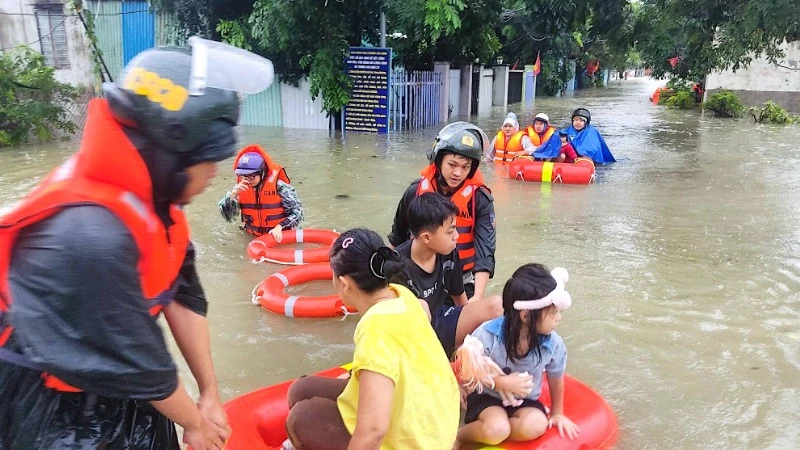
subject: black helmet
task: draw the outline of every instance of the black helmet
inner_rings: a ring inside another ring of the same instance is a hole
[[[439,166],[444,155],[448,153],[458,154],[473,159],[474,163],[470,172],[469,177],[473,176],[489,144],[489,140],[486,134],[477,126],[467,122],[460,121],[446,125],[437,135],[432,148],[428,153],[428,157],[429,161]]]
[[[585,119],[588,126],[590,124],[591,120],[591,115],[589,111],[587,109],[583,108],[579,108],[575,110],[574,110],[571,117],[573,119],[576,117],[581,117]]]
[[[238,121],[241,102],[240,93],[256,93],[265,89],[272,83],[274,76],[272,63],[258,55],[224,44],[193,37],[188,40],[192,48],[162,47],[146,50],[135,57],[128,63],[115,83],[105,83],[103,89],[114,118],[129,129],[125,131],[142,156],[150,172],[155,203],[161,207],[179,198],[188,180],[185,169],[200,162],[218,162],[234,155],[236,143],[235,127]]]
[[[203,161],[220,161],[234,155],[235,141],[229,146],[204,146],[215,131],[220,131],[227,126],[232,129],[238,122],[240,102],[236,92],[208,87],[202,95],[192,96],[188,92],[192,62],[191,52],[188,48],[174,47],[161,47],[144,51],[130,61],[114,84],[105,83],[103,89],[115,118],[125,125],[138,130],[164,150],[181,156],[186,166]]]

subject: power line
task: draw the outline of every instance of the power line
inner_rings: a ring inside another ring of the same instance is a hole
[[[96,13],[92,12],[92,15],[98,17],[122,16],[123,15],[140,13],[147,12],[158,12],[150,9],[144,9],[146,10],[129,11],[117,13]],[[0,12],[0,16],[39,16],[35,13],[14,13]],[[62,15],[66,17],[76,17],[79,15],[72,13],[65,14],[55,14],[58,15]],[[91,11],[87,9],[87,11]]]
[[[32,45],[40,42],[44,39],[51,36],[55,31],[57,29],[64,24],[68,17],[64,17],[64,19],[55,26],[54,27],[50,29],[49,33],[43,35],[38,39],[32,42],[27,44],[28,47],[32,46]]]

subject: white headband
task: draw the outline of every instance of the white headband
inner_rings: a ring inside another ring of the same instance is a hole
[[[551,272],[551,276],[555,279],[557,284],[554,290],[542,298],[533,300],[520,300],[513,303],[514,310],[536,310],[545,308],[551,305],[556,305],[560,310],[564,310],[570,307],[572,302],[571,296],[565,289],[565,284],[569,278],[567,270],[562,267],[556,267]]]

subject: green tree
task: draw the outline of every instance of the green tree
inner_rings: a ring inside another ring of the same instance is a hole
[[[252,10],[253,0],[150,0],[151,7],[174,14],[184,31],[186,36],[199,35],[203,37],[219,38],[220,34],[217,30],[217,24],[223,20],[237,20],[248,15]]]
[[[516,62],[527,64],[533,63],[538,53],[542,58],[542,73],[537,79],[538,88],[546,95],[552,95],[561,91],[566,83],[574,74],[565,63],[568,59],[575,59],[581,68],[590,60],[598,59],[603,68],[618,68],[625,65],[633,48],[633,32],[635,28],[636,7],[627,0],[575,0],[568,2],[556,0],[511,0],[506,3],[506,8],[501,15],[501,55],[512,64]]]
[[[43,141],[54,139],[56,130],[72,133],[76,130],[75,124],[70,121],[65,107],[77,97],[76,89],[54,79],[54,70],[46,65],[42,55],[26,46],[21,46],[13,50],[0,53],[0,146],[20,145],[28,142],[32,135]]]
[[[308,76],[312,96],[322,95],[324,110],[331,112],[340,111],[349,98],[350,81],[344,74],[344,62],[348,47],[365,44],[378,45],[378,24],[381,8],[386,12],[388,33],[399,37],[390,40],[389,44],[394,48],[397,62],[409,69],[431,68],[434,60],[439,59],[460,62],[480,58],[490,59],[499,45],[491,24],[491,15],[486,15],[486,5],[499,7],[501,0],[445,0],[356,0],[319,2],[310,0],[255,0],[250,15],[234,20],[221,20],[215,28],[225,40],[239,46],[253,50],[272,59],[281,80],[295,85],[302,76]]]
[[[636,47],[641,53],[643,59],[653,70],[654,76],[663,77],[669,73],[686,79],[696,79],[714,70],[737,69],[747,66],[753,58],[762,55],[774,62],[785,56],[779,47],[784,41],[800,40],[800,8],[795,0],[643,0],[642,15],[636,26]]]

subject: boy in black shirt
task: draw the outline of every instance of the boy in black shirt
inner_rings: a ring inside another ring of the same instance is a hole
[[[432,325],[448,356],[463,343],[464,337],[485,321],[498,317],[503,313],[501,296],[492,296],[468,302],[464,289],[461,266],[456,248],[456,242],[458,238],[455,221],[458,209],[451,201],[437,193],[429,192],[415,198],[409,203],[407,220],[413,239],[398,246],[396,250],[412,262],[405,273],[406,284],[419,298],[427,303],[430,311]]]

